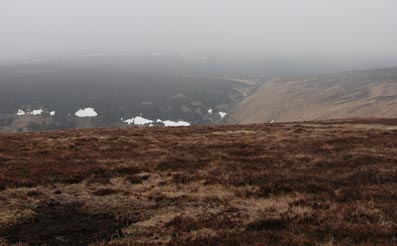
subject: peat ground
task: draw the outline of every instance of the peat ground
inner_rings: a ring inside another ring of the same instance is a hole
[[[63,131],[0,134],[0,245],[187,245],[397,245],[397,120],[367,120],[358,120],[280,124],[264,124],[240,126],[206,126],[169,128],[87,129]]]

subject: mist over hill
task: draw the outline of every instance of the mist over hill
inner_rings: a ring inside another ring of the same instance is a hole
[[[0,246],[120,246],[131,245],[182,246],[397,246],[397,28],[397,0],[83,0],[0,0]]]
[[[229,115],[247,96],[261,88],[262,84],[273,78],[334,71],[336,67],[323,62],[315,66],[309,61],[298,63],[279,58],[253,56],[249,57],[217,56],[205,56],[196,54],[159,52],[113,53],[99,52],[41,57],[25,57],[0,67],[0,131],[52,130],[57,129],[88,127],[122,127],[134,125],[144,126],[161,125],[194,125],[226,123]],[[364,67],[368,65],[360,65],[355,63],[355,66]],[[248,110],[252,116],[257,113]]]
[[[69,56],[61,55],[52,57],[28,58],[0,67],[0,131],[9,131],[52,130],[57,129],[88,127],[124,127],[133,125],[144,126],[163,125],[167,126],[230,123],[248,123],[358,117],[395,117],[396,68],[364,70],[360,71],[320,74],[324,71],[334,71],[335,67],[320,64],[312,67],[310,62],[297,65],[281,59],[277,60],[255,59],[238,61],[229,57],[210,57],[183,53],[179,54],[160,52],[133,54],[111,54],[98,52]]]
[[[168,56],[162,53],[155,53],[144,56],[117,56],[100,53],[94,53],[73,57],[60,57],[27,60],[19,64],[0,67],[0,128],[4,131],[35,130],[43,130],[82,127],[109,126],[146,125],[150,123],[162,125],[166,122],[184,122],[184,124],[209,124],[222,121],[226,113],[230,111],[234,104],[250,93],[256,82],[248,83],[234,79],[231,73],[217,71],[213,65],[221,62],[210,58],[183,54],[176,56]],[[79,110],[83,111],[90,111],[91,115],[78,114]],[[136,117],[140,118],[133,122]]]

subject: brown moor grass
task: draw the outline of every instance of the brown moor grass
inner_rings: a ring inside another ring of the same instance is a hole
[[[394,121],[355,121],[342,122],[280,124],[163,128],[96,129],[27,133],[0,133],[0,245],[237,245],[397,245],[397,127]]]

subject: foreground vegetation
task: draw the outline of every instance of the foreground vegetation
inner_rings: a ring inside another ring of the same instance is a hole
[[[397,120],[360,121],[290,124],[264,124],[260,125],[166,128],[92,129],[31,133],[0,133],[0,245],[257,245],[397,245]]]

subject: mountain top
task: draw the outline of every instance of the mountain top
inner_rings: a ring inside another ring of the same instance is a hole
[[[262,124],[238,126],[202,126],[167,128],[162,127],[117,129],[106,128],[43,132],[15,133],[0,133],[0,242],[4,245],[93,245],[264,245],[394,245],[396,241],[395,209],[396,173],[397,121],[390,119],[352,119],[347,121],[305,122],[285,124]]]

